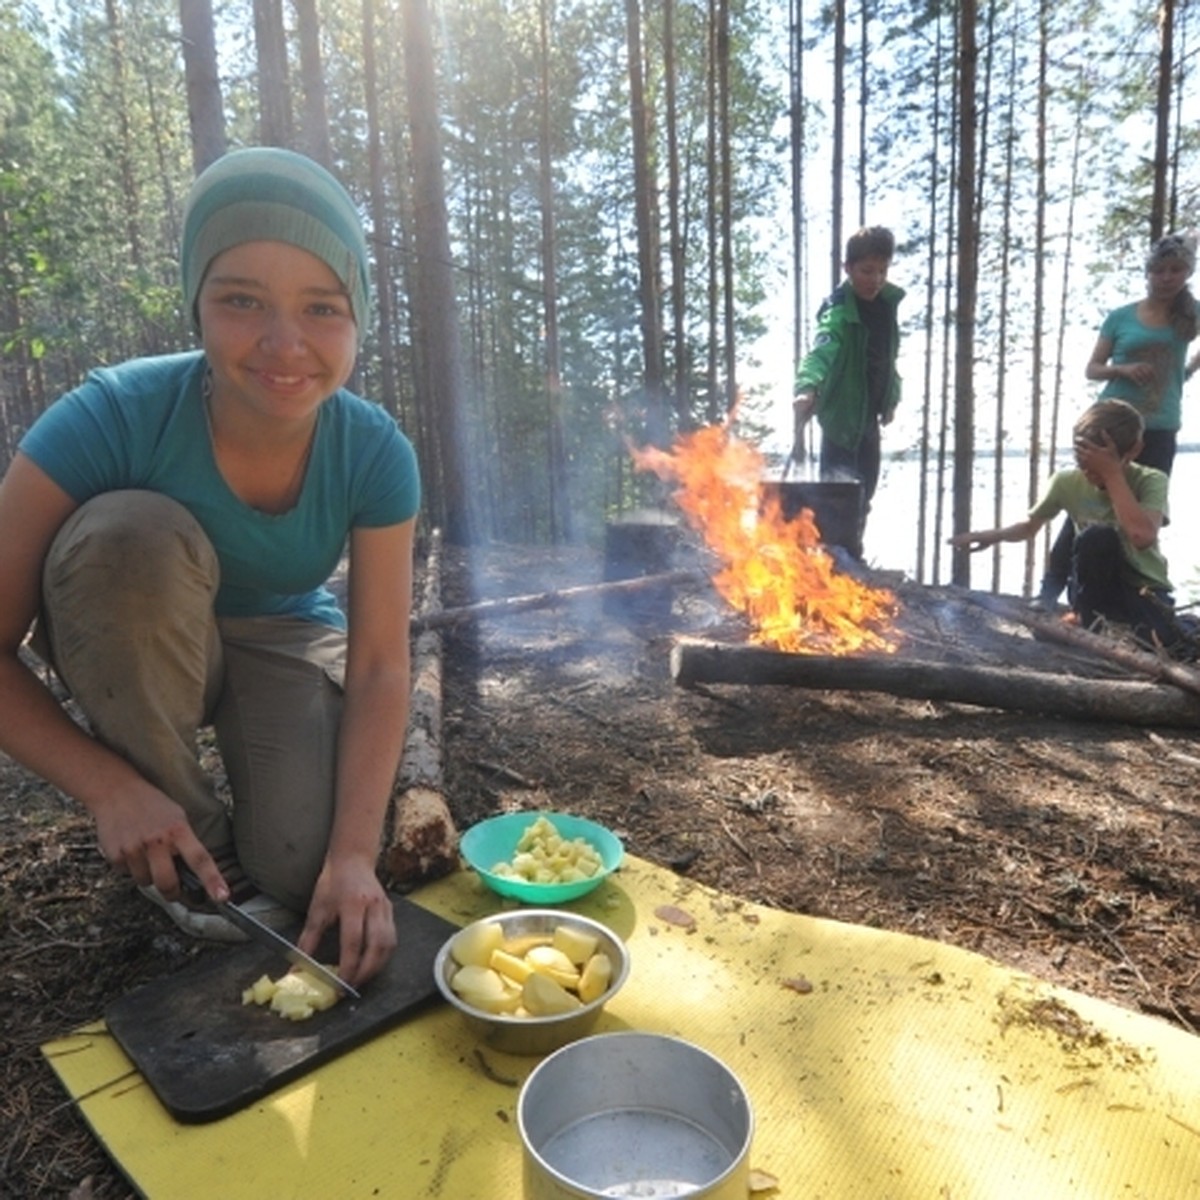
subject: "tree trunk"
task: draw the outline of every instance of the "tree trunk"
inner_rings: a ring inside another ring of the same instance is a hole
[[[1129,725],[1200,728],[1200,699],[1174,687],[1146,682],[1089,679],[1020,669],[918,661],[891,657],[854,658],[792,654],[755,646],[680,641],[671,650],[671,670],[676,683],[685,686],[703,683],[794,686],[825,690],[874,691],[903,697],[1051,715],[1065,719],[1118,722]]]
[[[1160,0],[1158,8],[1159,46],[1156,86],[1155,121],[1155,144],[1153,168],[1153,183],[1150,214],[1150,240],[1155,241],[1163,235],[1166,229],[1167,187],[1169,168],[1169,138],[1171,123],[1171,98],[1173,74],[1173,56],[1175,0]]]
[[[409,117],[411,127],[416,258],[415,285],[416,322],[426,384],[422,398],[437,434],[437,453],[446,541],[459,546],[471,544],[475,538],[465,459],[465,436],[462,426],[464,402],[458,316],[453,284],[447,207],[445,197],[430,16],[427,0],[404,0],[404,45]]]
[[[333,155],[329,132],[324,73],[320,41],[320,24],[315,0],[292,0],[296,14],[300,59],[302,101],[301,148],[311,157],[329,169],[333,168]]]
[[[627,67],[630,87],[630,108],[633,146],[634,199],[639,271],[639,290],[643,361],[643,376],[647,424],[646,436],[649,444],[664,447],[668,444],[669,426],[666,418],[663,367],[660,270],[658,258],[657,209],[652,158],[651,115],[646,102],[645,74],[642,56],[641,15],[639,0],[626,0]]]
[[[792,387],[807,341],[806,333],[808,325],[806,235],[805,206],[804,202],[806,143],[806,121],[804,85],[803,0],[790,0],[789,48],[790,106],[792,277],[793,285],[792,379],[788,379],[788,388]]]
[[[1010,35],[1009,48],[1007,122],[1004,143],[1004,160],[1002,190],[1002,216],[998,251],[1000,276],[997,353],[996,411],[993,431],[994,451],[994,492],[992,510],[992,525],[1000,528],[1008,519],[1004,506],[1003,483],[1004,479],[1007,385],[1009,350],[1009,287],[1013,242],[1012,221],[1015,195],[1014,166],[1017,137],[1016,121],[1017,38],[1014,30]],[[998,543],[992,552],[992,589],[997,592],[1000,588],[1001,548]]]
[[[194,172],[198,175],[226,152],[227,145],[214,30],[212,0],[179,0],[182,49]]]
[[[123,15],[116,0],[107,0],[105,5],[108,28],[108,41],[112,64],[114,118],[119,140],[116,148],[121,185],[126,234],[129,245],[131,265],[136,274],[145,270],[145,260],[138,220],[140,206],[133,141],[129,124],[130,103],[128,98],[127,69],[124,40]]]
[[[668,237],[671,280],[670,303],[673,349],[673,405],[677,429],[682,432],[691,429],[694,423],[689,394],[689,354],[686,335],[687,293],[686,268],[686,248],[682,232],[682,204],[677,99],[677,62],[675,40],[676,0],[663,0],[664,83],[666,143],[668,170],[667,196],[668,202]]]
[[[1027,489],[1027,504],[1032,505],[1040,491],[1042,480],[1042,423],[1041,414],[1043,399],[1042,379],[1044,346],[1045,274],[1042,264],[1042,256],[1038,253],[1033,263],[1033,321],[1031,355],[1031,411],[1029,441],[1029,471]],[[1039,15],[1039,57],[1036,108],[1035,221],[1035,246],[1044,245],[1047,202],[1048,133],[1047,116],[1051,0],[1041,0]],[[1024,594],[1032,591],[1036,563],[1037,539],[1030,539],[1025,548]]]
[[[843,265],[842,208],[844,200],[845,114],[845,62],[847,53],[846,44],[846,0],[834,0],[834,42],[833,89],[831,104],[833,116],[830,214],[831,254],[831,290],[841,281]]]
[[[936,19],[932,62],[934,99],[929,160],[925,288],[925,309],[923,323],[923,398],[921,422],[916,555],[918,584],[926,580],[926,553],[929,513],[929,471],[932,435],[932,417],[936,287],[938,256],[939,198],[938,182],[941,171],[941,103],[943,72],[943,18],[939,15]],[[936,578],[939,551],[935,537],[931,567]]]
[[[735,321],[735,283],[733,241],[732,137],[730,117],[730,11],[729,0],[718,0],[717,59],[717,75],[719,104],[720,170],[720,212],[723,310],[723,344],[725,352],[725,389],[723,417],[733,412],[737,401],[737,343]]]
[[[557,241],[551,136],[550,54],[551,50],[549,0],[539,0],[540,56],[539,137],[539,184],[541,215],[541,258],[543,315],[545,331],[545,392],[547,415],[547,450],[549,485],[550,535],[553,542],[573,540],[571,507],[567,481],[566,454],[562,415],[561,353],[559,345],[557,272]]]
[[[719,345],[718,319],[720,290],[718,239],[718,203],[714,182],[718,177],[718,138],[717,31],[718,23],[716,7],[719,0],[708,0],[706,28],[707,32],[707,46],[705,82],[706,116],[705,169],[709,185],[705,190],[706,343],[706,419],[709,424],[717,424],[722,417],[719,389]]]
[[[290,147],[293,143],[293,121],[289,85],[286,36],[283,18],[282,0],[253,0],[255,42],[259,78],[260,140],[263,145]]]
[[[957,192],[958,220],[955,326],[953,529],[971,529],[971,505],[974,468],[974,350],[978,231],[976,207],[976,79],[977,57],[975,0],[960,0],[959,105],[959,156]],[[970,553],[964,546],[954,555],[954,582],[966,585],[970,578]]]
[[[370,207],[374,245],[375,287],[379,326],[379,351],[382,403],[392,416],[399,417],[398,375],[395,356],[396,322],[393,289],[389,211],[386,194],[375,46],[376,42],[375,0],[362,0],[362,51],[367,130],[367,154],[370,185]]]
[[[860,7],[859,86],[858,106],[859,126],[858,130],[859,150],[857,177],[858,209],[858,227],[867,226],[867,200],[869,189],[868,150],[868,116],[870,104],[869,71],[869,26],[873,11],[871,5],[865,2]]]

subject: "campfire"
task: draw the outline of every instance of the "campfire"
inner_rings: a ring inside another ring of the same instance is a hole
[[[712,580],[720,595],[750,622],[752,642],[787,652],[841,656],[863,651],[895,652],[896,637],[892,622],[898,604],[890,591],[874,588],[836,569],[835,559],[824,546],[812,510],[803,508],[796,517],[785,519],[777,496],[763,495],[764,462],[759,450],[735,437],[725,425],[713,425],[679,437],[670,452],[651,447],[632,451],[636,469],[650,471],[666,482],[679,483],[673,499],[723,565]]]

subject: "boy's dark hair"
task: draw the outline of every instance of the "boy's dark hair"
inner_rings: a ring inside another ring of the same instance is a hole
[[[849,265],[866,258],[873,257],[881,258],[889,262],[893,258],[895,251],[895,237],[890,229],[880,226],[861,228],[847,239],[845,254],[845,264]]]
[[[1144,436],[1144,421],[1139,411],[1126,401],[1111,399],[1098,402],[1084,412],[1074,425],[1073,436],[1075,440],[1081,440],[1102,445],[1104,432],[1110,437],[1117,452],[1122,456],[1128,454]]]

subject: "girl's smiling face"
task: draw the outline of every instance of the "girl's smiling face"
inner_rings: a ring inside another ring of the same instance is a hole
[[[309,419],[319,405],[350,378],[357,351],[357,330],[347,292],[328,265],[309,252],[288,243],[258,240],[232,247],[213,259],[199,291],[198,306],[202,343],[213,374],[214,392],[224,401],[239,402],[259,417],[287,421]]]

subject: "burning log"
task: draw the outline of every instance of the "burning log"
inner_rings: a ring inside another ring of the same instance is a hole
[[[413,633],[447,628],[464,623],[500,617],[535,609],[552,607],[591,597],[605,597],[686,584],[707,583],[708,577],[702,572],[691,570],[678,570],[670,572],[643,576],[635,578],[566,588],[481,602],[470,605],[428,612],[424,611],[412,620]]]
[[[442,741],[442,642],[440,634],[428,629],[416,638],[413,655],[413,674],[409,726],[398,776],[397,793],[393,801],[393,833],[385,855],[385,865],[392,885],[404,890],[450,873],[458,867],[458,833],[444,795]],[[421,611],[428,616],[437,613],[440,603],[440,538],[435,530],[428,561]]]
[[[671,668],[674,681],[683,687],[702,683],[773,684],[819,689],[884,692],[901,697],[959,703],[1057,716],[1065,719],[1117,722],[1131,725],[1200,728],[1200,699],[1172,687],[1148,682],[1084,678],[1017,668],[1000,668],[878,656],[856,658],[788,653],[755,645],[734,645],[681,639],[672,647]]]

